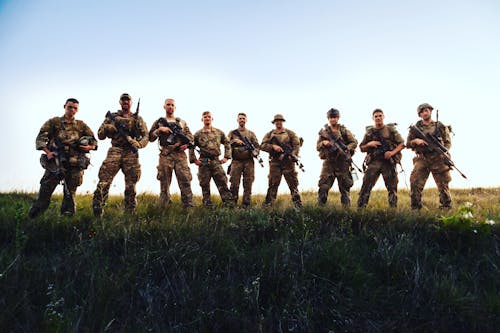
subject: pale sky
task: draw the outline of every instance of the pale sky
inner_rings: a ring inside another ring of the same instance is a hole
[[[236,127],[237,112],[246,112],[249,119],[247,125],[260,139],[274,126],[270,123],[275,113],[283,113],[286,119],[285,126],[304,138],[301,156],[307,173],[299,172],[299,190],[316,190],[322,163],[314,147],[318,131],[326,122],[326,111],[333,106],[341,111],[341,121],[361,142],[366,125],[372,125],[371,114],[374,108],[383,108],[387,122],[397,122],[400,133],[406,139],[409,125],[418,121],[416,107],[425,101],[440,110],[439,119],[446,124],[452,124],[454,132],[451,153],[456,164],[470,179],[464,180],[453,170],[451,188],[500,186],[500,180],[495,171],[500,163],[495,134],[500,123],[500,42],[500,2],[495,0],[463,1],[358,1],[93,1],[27,1],[0,1],[0,93],[3,117],[0,128],[6,140],[4,162],[0,164],[0,191],[37,191],[43,170],[39,164],[40,152],[35,150],[35,138],[42,124],[51,117],[63,115],[63,102],[71,96],[80,100],[80,110],[76,117],[85,121],[96,132],[107,110],[117,111],[119,95],[124,92],[131,94],[135,102],[141,97],[141,114],[149,128],[155,120],[164,115],[163,102],[166,97],[175,98],[177,105],[176,115],[186,120],[193,133],[202,127],[201,113],[209,109],[214,115],[214,126],[226,132]],[[139,152],[143,175],[137,186],[139,192],[159,193],[159,183],[156,179],[158,144],[153,142]],[[93,192],[98,179],[97,174],[111,142],[101,140],[99,150],[91,153],[92,166],[85,172],[84,182],[77,193]],[[265,193],[267,188],[267,154],[262,152],[266,165],[263,169],[257,163],[254,193]],[[408,184],[414,152],[403,150],[403,164]],[[123,177],[120,173],[114,180],[111,194],[123,192]],[[197,194],[201,193],[194,164],[192,190]],[[358,149],[353,158],[361,166],[364,156]],[[399,189],[405,188],[404,174],[400,174]],[[284,180],[279,192],[289,193]],[[174,180],[171,191],[180,192]],[[359,190],[361,183],[359,179],[352,190]],[[380,179],[376,188],[384,188]],[[430,178],[428,186],[435,186]]]

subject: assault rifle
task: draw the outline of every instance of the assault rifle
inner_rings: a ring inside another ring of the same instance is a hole
[[[452,160],[450,154],[448,150],[441,142],[437,135],[433,133],[428,133],[424,134],[418,127],[414,125],[409,125],[410,132],[413,132],[416,137],[423,140],[427,143],[426,150],[429,152],[436,152],[440,154],[443,158],[445,164],[451,168],[455,169],[463,178],[467,179],[466,175],[461,172],[456,166]]]
[[[247,137],[242,135],[239,131],[238,129],[234,130],[233,133],[237,136],[243,141],[243,145],[244,149],[250,152],[254,158],[256,158],[259,163],[263,168],[264,166],[263,161],[262,159],[256,151],[256,147],[253,144]]]
[[[180,145],[188,144],[187,145],[188,148],[195,148],[194,142],[190,140],[187,136],[182,133],[182,127],[175,122],[169,122],[164,118],[163,117],[158,120],[159,124],[163,126],[168,127],[172,132],[167,138],[166,142],[169,144],[174,144],[178,140],[180,141]]]
[[[384,159],[385,161],[385,153],[388,151],[392,151],[393,148],[392,148],[386,140],[382,137],[381,130],[379,129],[374,129],[373,132],[376,137],[377,141],[378,141],[382,144],[372,150],[372,154],[375,159]],[[393,156],[388,160],[394,165],[399,163],[400,165],[400,161],[399,157]],[[396,123],[392,123],[388,125],[397,125]]]
[[[291,146],[287,144],[280,143],[275,136],[273,136],[270,142],[271,144],[275,144],[279,146],[284,150],[280,153],[276,153],[278,154],[278,159],[281,160],[284,158],[289,157],[292,162],[295,162],[301,171],[305,172],[304,166],[303,165],[297,156],[293,154],[293,151]]]
[[[349,151],[347,146],[344,144],[340,138],[340,136],[335,133],[331,132],[333,133],[327,137],[329,140],[331,144],[330,150],[332,153],[339,152],[343,155],[344,155],[347,161],[353,166],[362,174],[362,170],[355,164]]]
[[[117,130],[119,135],[128,143],[130,147],[133,152],[137,152],[138,148],[134,146],[129,142],[127,138],[131,136],[126,126],[122,123],[116,120],[116,116],[109,111],[106,114],[106,118],[114,125]],[[136,114],[138,111],[137,109]],[[137,120],[136,123],[137,125]]]

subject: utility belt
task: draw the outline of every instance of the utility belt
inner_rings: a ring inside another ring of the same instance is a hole
[[[212,165],[219,163],[220,165],[220,161],[218,159],[211,156],[200,156],[200,158],[199,158],[201,161],[203,166],[207,166]]]

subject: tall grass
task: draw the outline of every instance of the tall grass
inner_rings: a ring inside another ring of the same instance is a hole
[[[325,208],[315,206],[315,193],[303,193],[304,208],[298,211],[292,207],[289,196],[280,196],[274,209],[261,208],[262,196],[255,197],[255,206],[248,210],[219,207],[212,210],[200,208],[200,198],[196,198],[197,207],[185,211],[179,204],[179,198],[166,210],[160,207],[156,195],[140,194],[137,215],[124,215],[120,196],[110,198],[102,221],[92,217],[90,196],[79,196],[77,214],[72,218],[59,217],[58,210],[61,198],[57,196],[47,213],[31,221],[25,216],[34,194],[12,193],[0,195],[0,330],[7,332],[70,332],[121,331],[190,332],[197,331],[292,332],[385,332],[389,331],[494,332],[500,324],[499,271],[499,189],[453,190],[455,209],[440,212],[436,190],[425,190],[424,195],[426,209],[420,212],[408,211],[408,193],[400,193],[400,208],[393,210],[388,208],[385,192],[374,192],[366,210],[342,210],[337,193],[332,193]]]

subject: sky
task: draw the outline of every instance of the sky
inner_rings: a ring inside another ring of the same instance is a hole
[[[141,97],[140,113],[148,126],[164,114],[163,105],[165,98],[175,98],[177,106],[176,115],[186,120],[193,133],[202,127],[201,114],[208,109],[214,116],[213,126],[226,132],[237,127],[237,114],[244,111],[248,116],[247,127],[255,132],[260,140],[273,126],[270,121],[277,112],[286,118],[285,126],[304,138],[301,156],[306,172],[299,172],[299,190],[316,191],[322,163],[315,149],[318,131],[327,122],[326,113],[332,106],[340,110],[340,121],[361,141],[375,107],[385,110],[386,123],[395,122],[404,139],[408,133],[408,126],[418,120],[416,107],[426,101],[439,110],[439,120],[453,128],[451,155],[455,163],[467,176],[467,181],[453,170],[451,188],[466,188],[500,186],[500,179],[496,173],[500,158],[495,148],[500,117],[500,19],[500,2],[495,0],[345,1],[258,0],[248,1],[144,1],[0,0],[0,96],[2,103],[1,132],[7,140],[0,169],[0,191],[37,191],[43,171],[39,163],[40,151],[35,151],[35,139],[42,124],[51,117],[63,115],[64,100],[73,96],[81,102],[77,118],[85,121],[96,133],[108,110],[117,111],[120,93],[128,92],[135,102]],[[138,192],[160,193],[155,169],[158,163],[158,146],[156,142],[139,151],[143,174],[137,186]],[[77,193],[93,193],[98,180],[98,170],[106,155],[111,140],[99,141],[99,149],[91,154],[91,164]],[[403,172],[399,176],[399,189],[408,187],[414,152],[403,150]],[[262,168],[257,163],[254,193],[266,193],[268,166]],[[123,177],[120,172],[112,183],[111,194],[121,194],[124,188]],[[193,193],[201,193],[193,164]],[[360,166],[365,156],[358,149],[353,160]],[[362,179],[356,181],[353,190],[360,190]],[[289,193],[284,180],[279,192]],[[173,193],[180,193],[174,180],[171,189]],[[384,188],[381,178],[375,188]],[[436,186],[429,178],[428,187]]]

